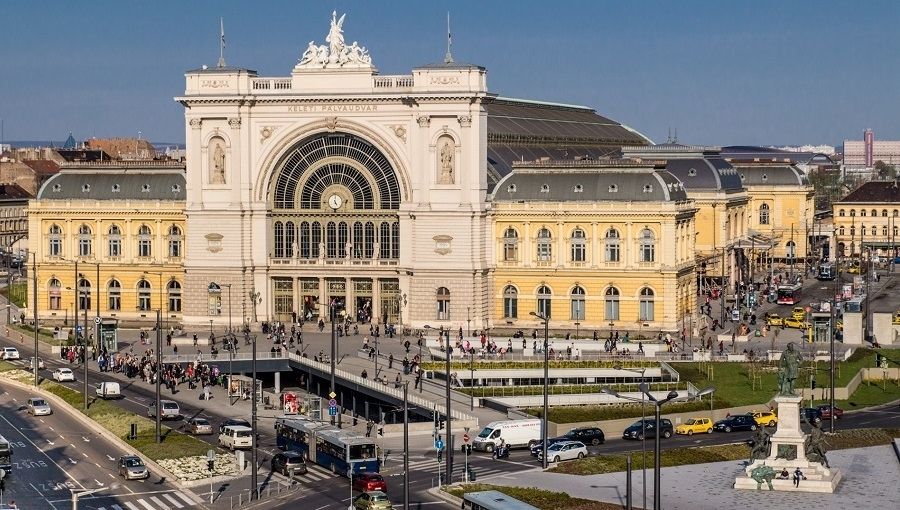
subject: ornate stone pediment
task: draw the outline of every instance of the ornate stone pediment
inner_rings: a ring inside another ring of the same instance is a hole
[[[342,26],[346,16],[345,14],[338,18],[333,10],[330,30],[325,39],[326,45],[316,45],[314,41],[310,41],[306,50],[301,57],[295,69],[353,68],[372,68],[372,60],[366,48],[358,45],[356,41],[349,45],[345,44]]]

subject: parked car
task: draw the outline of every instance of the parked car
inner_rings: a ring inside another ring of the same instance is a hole
[[[550,462],[559,462],[565,460],[580,459],[585,457],[588,453],[585,444],[579,441],[562,441],[549,446],[547,452],[547,457]],[[542,450],[538,455],[538,459],[544,459]]]
[[[386,493],[387,491],[387,486],[383,476],[377,473],[361,473],[354,476],[353,483],[353,488],[364,492],[373,491],[380,491]]]
[[[817,406],[821,413],[821,418],[824,420],[831,420],[831,408],[829,404],[824,404]],[[843,409],[834,406],[834,415],[836,419],[841,419],[844,413]]]
[[[140,457],[136,456],[123,456],[119,458],[118,467],[118,473],[127,480],[142,479],[149,478],[150,474],[146,466]]]
[[[752,415],[757,424],[761,426],[765,426],[774,427],[778,422],[778,417],[774,412],[770,411],[765,411],[763,412],[753,412]]]
[[[304,458],[299,452],[293,451],[288,451],[284,452],[280,452],[274,455],[271,460],[271,471],[280,473],[286,477],[290,477],[296,475],[306,474],[308,471]]]
[[[624,430],[623,435],[623,439],[630,439],[643,440],[646,438],[652,438],[656,437],[656,426],[655,419],[651,418],[647,418],[642,420],[639,420]],[[670,438],[674,432],[674,428],[670,420],[664,418],[660,420],[661,437],[666,438]]]
[[[801,319],[796,319],[792,317],[788,317],[790,318],[785,318],[783,322],[786,327],[806,330],[811,327],[810,323],[805,321]]]
[[[32,357],[28,358],[27,363],[28,370],[34,370],[35,361],[35,357]],[[45,369],[45,364],[42,358],[38,358],[37,361],[38,369],[41,370]]]
[[[605,436],[602,430],[596,427],[586,427],[584,428],[574,428],[564,435],[548,439],[548,447],[558,442],[565,441],[578,441],[595,446],[605,443]],[[539,442],[533,443],[530,449],[532,456],[537,456],[539,452],[543,450],[543,442]]]
[[[224,432],[225,427],[232,426],[243,426],[248,428],[252,428],[250,423],[247,420],[235,418],[229,418],[222,423],[219,428],[219,432],[220,434]]]
[[[160,414],[160,418],[164,420],[167,419],[178,419],[181,415],[179,406],[176,402],[168,400],[161,400],[160,405],[161,409]],[[147,413],[148,417],[155,418],[157,413],[156,408],[156,402],[153,401],[149,404]]]
[[[722,420],[715,422],[714,429],[716,431],[729,433],[733,431],[742,430],[747,430],[754,431],[759,427],[756,421],[751,414],[742,414],[728,417]]]
[[[784,318],[776,314],[766,313],[766,324],[769,326],[774,327],[783,326]]]
[[[0,353],[0,359],[9,360],[19,360],[20,356],[19,351],[14,347],[3,347]]]
[[[75,381],[74,373],[71,369],[67,368],[57,368],[52,374],[52,378],[58,382],[69,381]]]
[[[213,433],[213,428],[210,422],[204,418],[195,417],[189,419],[187,422],[187,428],[188,432],[194,435],[208,435]]]
[[[692,435],[695,433],[712,433],[713,424],[710,418],[691,418],[686,421],[675,428],[675,433],[678,434]]]
[[[800,412],[801,419],[813,424],[820,424],[823,418],[823,413],[821,409],[817,408],[802,408]]]
[[[806,318],[806,312],[805,308],[801,306],[792,307],[791,318],[802,321]]]
[[[26,406],[28,413],[35,416],[49,415],[52,414],[52,410],[49,404],[42,398],[37,397],[33,397],[28,399]]]
[[[393,508],[392,504],[388,499],[386,493],[379,491],[367,491],[355,498],[353,502],[353,507],[357,510],[392,510]]]

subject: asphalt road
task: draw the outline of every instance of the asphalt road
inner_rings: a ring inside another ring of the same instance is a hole
[[[84,509],[152,509],[179,508],[175,502],[186,508],[197,504],[196,496],[177,489],[154,474],[147,480],[125,482],[117,473],[118,456],[132,452],[122,451],[113,444],[85,429],[74,417],[72,410],[55,407],[51,416],[33,417],[24,409],[24,403],[32,396],[29,392],[3,385],[0,389],[0,434],[14,444],[13,469],[6,481],[5,502],[13,501],[22,509],[71,508],[71,490],[104,489],[99,492],[81,499],[78,507]]]

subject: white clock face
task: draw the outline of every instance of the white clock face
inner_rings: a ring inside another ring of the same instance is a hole
[[[340,208],[343,202],[342,196],[334,194],[329,197],[328,202],[329,206],[334,209]]]

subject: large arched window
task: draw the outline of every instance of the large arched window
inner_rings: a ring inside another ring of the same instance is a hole
[[[449,320],[450,308],[450,291],[445,287],[438,288],[436,293],[437,311],[437,320]]]
[[[552,292],[547,286],[543,285],[537,289],[537,314],[549,319],[551,317],[552,305]]]
[[[768,225],[770,221],[770,210],[768,204],[762,203],[759,208],[759,224],[764,225]]]
[[[640,292],[640,312],[639,319],[642,321],[653,321],[655,316],[655,296],[653,290],[645,286]]]
[[[52,278],[48,283],[49,305],[49,310],[61,310],[61,294],[62,290],[60,281],[56,278]]]
[[[78,288],[79,308],[82,310],[91,310],[91,284],[87,279],[81,278],[78,283]]]
[[[171,225],[168,231],[168,256],[172,258],[178,258],[182,256],[182,231],[177,225]]]
[[[585,262],[586,258],[586,240],[585,233],[581,228],[577,228],[572,232],[571,245],[571,261],[577,263]]]
[[[639,244],[640,262],[655,262],[655,235],[650,229],[646,228],[641,231],[639,238]]]
[[[117,280],[114,279],[109,281],[107,287],[108,309],[111,311],[117,311],[121,310],[121,283]]]
[[[111,225],[108,230],[108,235],[107,239],[108,245],[108,256],[111,258],[116,258],[122,256],[122,247],[121,230],[119,226],[115,225]]]
[[[547,228],[541,228],[537,234],[537,253],[536,253],[538,261],[552,261],[552,236],[550,232]]]
[[[182,308],[182,296],[181,285],[177,280],[172,280],[167,284],[168,307],[168,312],[180,312]]]
[[[854,209],[850,209],[849,214],[851,217],[855,217],[856,215],[856,210]]]
[[[620,245],[620,236],[618,230],[611,228],[605,233],[605,258],[607,262],[619,262],[621,254]]]
[[[217,284],[213,282],[208,284],[207,292],[208,294],[208,316],[217,316],[221,315],[222,308],[221,291],[221,287]]]
[[[580,321],[585,319],[585,291],[581,286],[576,286],[571,290],[570,301],[570,315],[572,320]]]
[[[274,258],[282,258],[285,256],[284,241],[284,226],[282,222],[276,221],[274,224]]]
[[[149,281],[145,279],[138,280],[137,289],[137,307],[139,311],[149,311],[152,307],[151,294],[152,296],[152,287]]]
[[[138,250],[137,256],[143,258],[148,258],[152,256],[152,233],[150,227],[146,225],[141,225],[138,230]]]
[[[612,321],[619,320],[619,305],[620,291],[615,287],[610,286],[606,289],[604,298],[605,304],[605,320]]]
[[[57,225],[55,224],[50,226],[48,233],[48,252],[50,256],[57,257],[62,256],[62,229]]]
[[[504,288],[503,294],[504,318],[509,318],[513,319],[517,318],[518,292],[514,286],[509,285]]]
[[[509,262],[513,262],[518,260],[518,243],[519,241],[517,232],[514,228],[510,227],[504,231],[503,240],[503,260]]]
[[[81,257],[90,257],[92,254],[92,233],[91,229],[88,225],[82,224],[78,230],[78,255]]]

